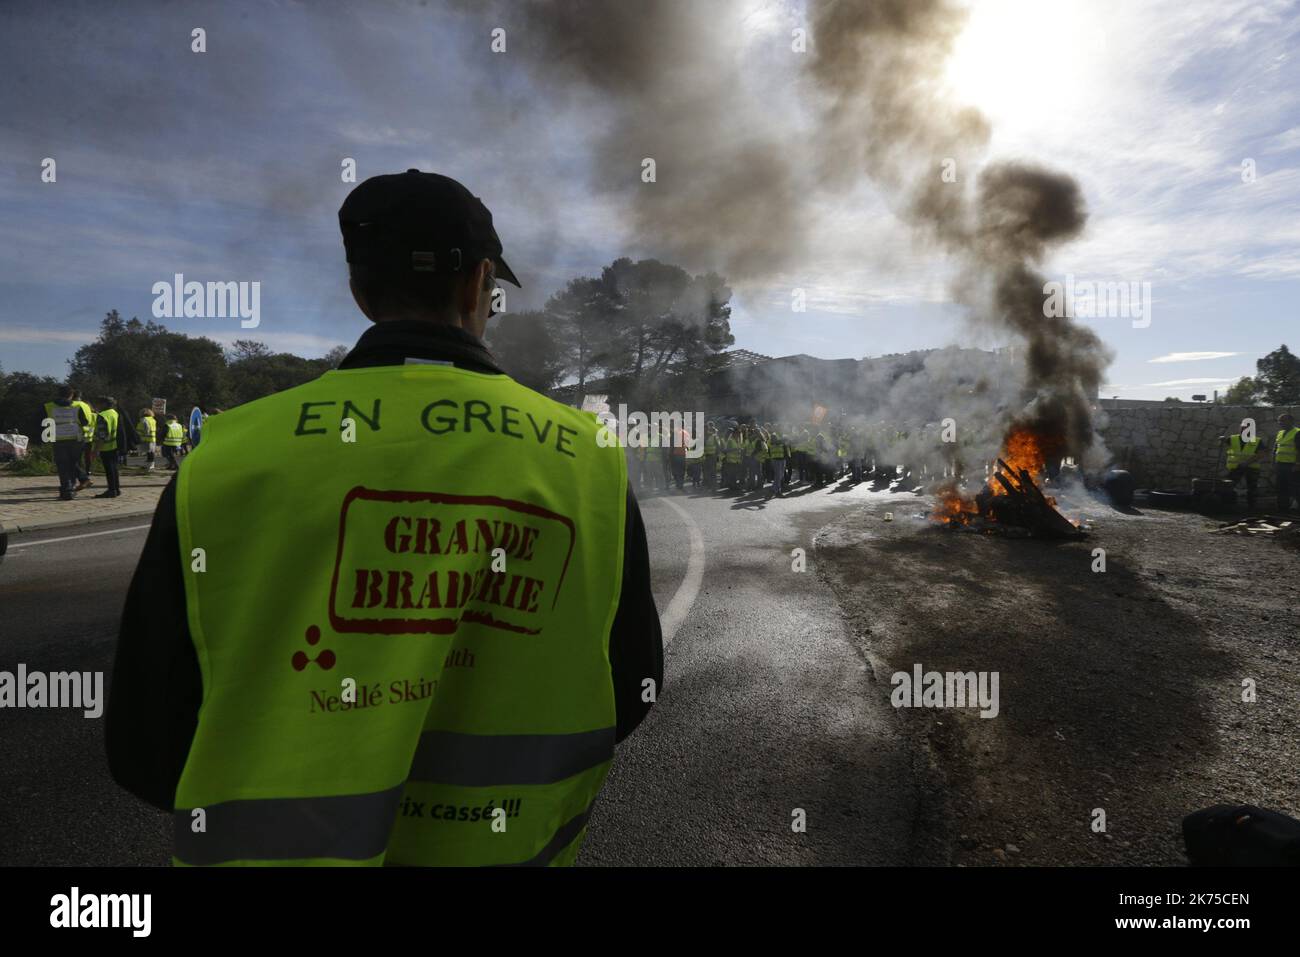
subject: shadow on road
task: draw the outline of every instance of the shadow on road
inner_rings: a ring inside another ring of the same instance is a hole
[[[996,719],[980,719],[975,711],[910,711],[908,717],[952,778],[963,829],[984,828],[994,847],[1032,831],[1054,851],[1034,863],[1090,862],[1107,847],[1089,827],[1091,810],[1104,807],[1123,826],[1127,847],[1147,843],[1147,851],[1132,863],[1180,863],[1176,822],[1194,807],[1170,799],[1157,782],[1195,771],[1198,755],[1217,750],[1216,724],[1206,714],[1206,693],[1232,694],[1241,677],[1233,656],[1211,641],[1199,617],[1173,604],[1143,577],[1143,566],[1112,538],[1105,573],[1093,572],[1095,540],[1069,543],[1005,539],[933,528],[881,528],[854,542],[848,533],[818,547],[817,557],[868,646],[894,670],[999,672],[1001,706]]]

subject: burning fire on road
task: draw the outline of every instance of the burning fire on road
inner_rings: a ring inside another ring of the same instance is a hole
[[[1043,494],[1038,483],[1044,479],[1049,458],[1059,460],[1060,442],[1029,427],[1020,426],[1013,429],[1004,442],[1004,449],[983,488],[974,496],[966,495],[956,482],[941,487],[931,518],[942,525],[992,532],[1007,529],[1021,529],[1042,537],[1059,538],[1082,538],[1087,534],[1080,526],[1060,513],[1053,498]]]

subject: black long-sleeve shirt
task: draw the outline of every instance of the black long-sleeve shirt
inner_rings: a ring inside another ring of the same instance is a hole
[[[176,788],[193,740],[202,693],[201,675],[187,620],[173,480],[163,491],[126,599],[105,717],[109,768],[116,782],[143,800],[163,810],[172,810]],[[627,494],[622,586],[609,644],[619,742],[634,730],[652,706],[643,701],[643,681],[648,678],[661,690],[663,679],[662,634],[652,592],[645,528],[630,485]],[[365,332],[339,368],[399,365],[411,358],[445,362],[473,371],[504,375],[482,342],[459,328],[414,321],[377,323]]]

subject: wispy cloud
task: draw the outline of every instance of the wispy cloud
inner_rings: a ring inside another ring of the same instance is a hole
[[[1216,385],[1221,384],[1226,385],[1230,384],[1234,380],[1230,378],[1221,377],[1217,378],[1192,378],[1151,383],[1146,387],[1166,387],[1185,386]]]
[[[1149,363],[1173,363],[1216,359],[1236,356],[1243,354],[1239,352],[1210,352],[1176,352],[1148,360]]]
[[[0,325],[0,342],[24,344],[59,343],[71,343],[84,344],[94,341],[99,333],[95,330],[78,331],[72,330],[45,329],[29,326],[16,326]]]
[[[1300,148],[1300,126],[1294,126],[1279,135],[1269,144],[1269,152],[1280,151],[1286,151]]]

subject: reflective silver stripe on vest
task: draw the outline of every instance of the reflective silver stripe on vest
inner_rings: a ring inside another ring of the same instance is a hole
[[[500,785],[535,785],[556,783],[609,760],[613,757],[616,729],[612,727],[588,732],[552,735],[481,735],[429,730],[422,734],[412,764],[409,781],[468,787],[488,787]]]
[[[279,861],[325,858],[364,861],[385,853],[404,785],[370,794],[323,797],[237,800],[206,807],[206,831],[194,834],[191,809],[174,811],[175,856],[188,865],[212,865],[236,860]]]
[[[206,808],[206,832],[192,832],[192,809],[178,810],[173,813],[175,855],[183,864],[207,866],[236,861],[281,861],[323,859],[367,861],[385,852],[404,785],[384,792],[333,797],[247,800],[228,802]],[[534,858],[506,866],[547,866],[578,837],[590,817],[594,803],[559,828]]]

